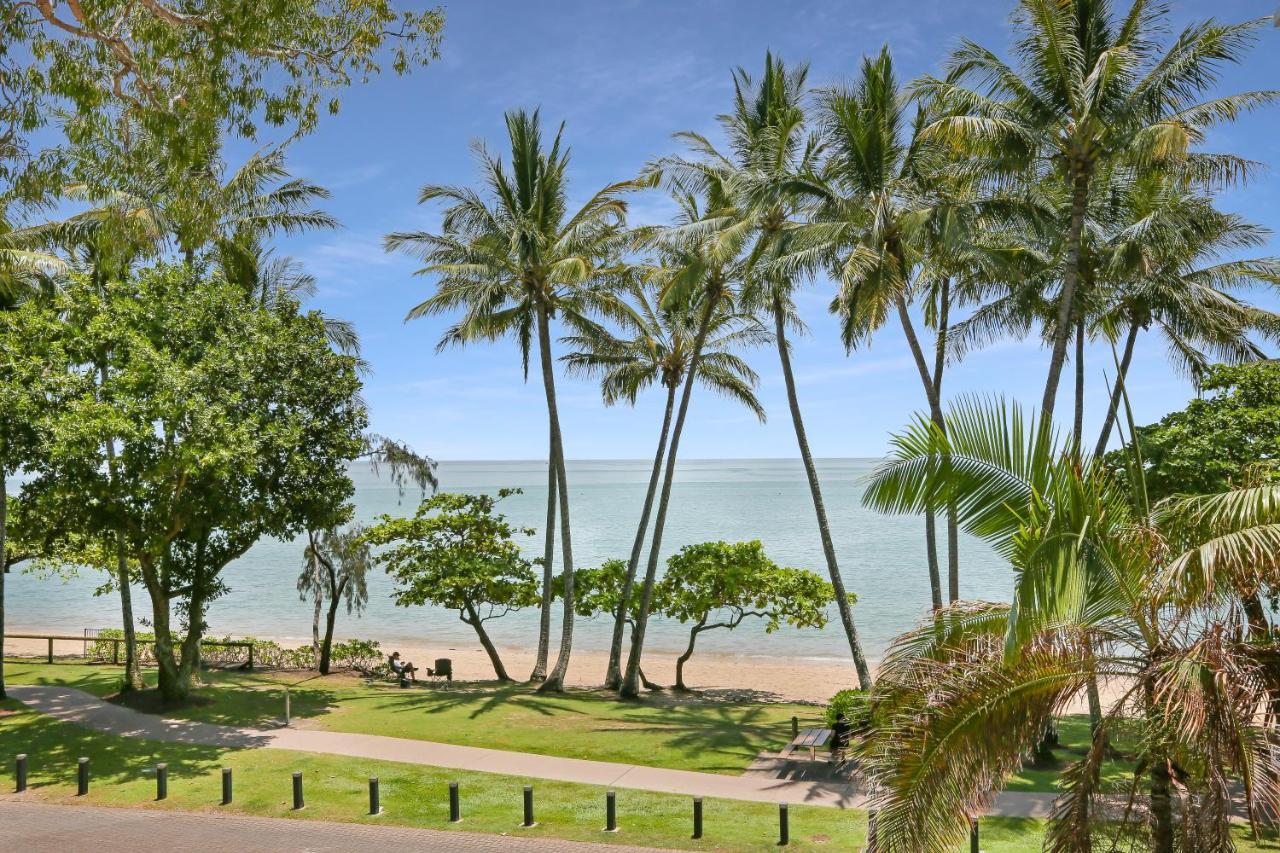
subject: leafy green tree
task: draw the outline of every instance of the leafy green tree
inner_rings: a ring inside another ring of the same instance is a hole
[[[1012,65],[988,49],[966,39],[950,58],[945,78],[923,80],[918,90],[936,102],[943,114],[926,132],[982,159],[991,173],[1030,183],[1049,179],[1060,186],[1062,201],[1058,218],[1064,241],[1053,314],[1050,364],[1040,411],[1051,421],[1068,344],[1077,329],[1078,289],[1092,199],[1106,188],[1108,171],[1122,164],[1146,171],[1170,170],[1201,180],[1234,181],[1248,171],[1248,163],[1239,157],[1193,151],[1208,130],[1276,98],[1277,92],[1252,92],[1202,99],[1218,80],[1222,66],[1242,59],[1266,18],[1228,25],[1210,21],[1188,25],[1168,44],[1160,41],[1168,11],[1166,5],[1136,0],[1123,15],[1105,0],[1020,0],[1012,20],[1016,33]]]
[[[51,402],[39,416],[50,432],[22,495],[37,503],[52,535],[73,529],[88,537],[115,537],[134,564],[150,599],[161,695],[168,703],[186,700],[192,688],[207,604],[227,590],[219,573],[263,536],[286,537],[340,523],[348,516],[353,488],[345,466],[360,453],[366,412],[355,400],[359,384],[353,359],[330,350],[320,316],[299,313],[295,302],[263,310],[238,286],[195,265],[155,265],[126,278],[97,281],[77,273],[55,297],[28,302],[16,313],[19,330],[53,328],[61,357],[45,361],[46,372],[80,382],[75,394]],[[170,642],[175,607],[183,625],[178,649]],[[111,435],[120,450],[112,461],[101,436]]]
[[[621,331],[616,334],[600,325],[587,323],[575,334],[563,339],[574,350],[561,358],[570,373],[599,377],[604,401],[609,406],[621,400],[634,404],[640,390],[657,383],[667,391],[657,450],[627,568],[619,593],[621,602],[630,602],[669,437],[677,393],[688,370],[699,318],[685,306],[674,308],[662,307],[659,294],[652,294],[645,288],[632,288],[631,301],[620,304],[616,319]],[[753,393],[758,376],[733,349],[767,342],[768,334],[750,316],[720,313],[711,322],[699,357],[698,380],[704,386],[747,407],[763,421],[766,414]],[[618,689],[622,683],[621,657],[625,624],[623,610],[616,606],[608,611],[616,614],[605,681],[606,689]]]
[[[1209,368],[1201,387],[1209,394],[1192,399],[1185,408],[1168,414],[1157,423],[1136,429],[1136,443],[1140,452],[1143,479],[1150,498],[1155,501],[1169,496],[1208,494],[1280,480],[1280,362],[1269,360],[1239,365],[1219,365]],[[1128,474],[1136,463],[1132,454],[1120,449],[1107,455],[1108,465]]]
[[[511,158],[509,167],[479,144],[474,148],[488,197],[470,188],[428,185],[421,189],[419,202],[440,200],[446,204],[441,235],[424,232],[392,233],[385,238],[386,249],[404,251],[426,262],[420,272],[437,278],[436,294],[409,311],[410,319],[462,310],[463,316],[442,336],[440,347],[513,337],[518,344],[526,374],[532,346],[536,340],[549,421],[548,493],[541,622],[537,656],[531,680],[543,679],[542,691],[561,691],[572,648],[573,616],[573,563],[567,480],[555,385],[551,322],[555,317],[573,329],[589,311],[609,311],[613,301],[607,290],[631,274],[621,255],[632,242],[624,227],[626,204],[621,194],[641,184],[628,181],[603,188],[572,214],[568,206],[568,149],[562,147],[563,125],[548,149],[543,144],[538,112],[511,111],[506,116]],[[547,674],[557,505],[565,588],[564,616],[558,659],[551,673]]]
[[[8,4],[0,12],[0,69],[4,70],[5,97],[0,104],[0,142],[10,153],[0,164],[0,178],[35,196],[46,183],[32,177],[45,163],[22,156],[26,137],[57,115],[66,114],[61,126],[73,145],[118,133],[122,119],[144,130],[142,144],[155,143],[152,154],[162,154],[171,178],[212,158],[225,134],[255,140],[262,126],[293,126],[295,134],[312,131],[322,110],[338,111],[336,91],[379,73],[385,63],[402,75],[436,57],[444,20],[442,10],[401,11],[389,0],[350,0],[321,4],[290,0],[268,3],[237,4],[210,0],[169,4],[155,0],[83,3],[31,0]]]
[[[718,629],[733,630],[748,618],[765,619],[765,629],[769,634],[784,626],[822,628],[827,624],[827,609],[834,600],[834,592],[830,583],[811,571],[778,566],[766,556],[759,541],[736,543],[710,542],[686,546],[667,560],[667,569],[657,591],[658,611],[684,624],[691,624],[688,645],[676,662],[676,690],[686,690],[684,667],[694,653],[696,641],[703,632]]]
[[[364,537],[365,529],[358,524],[347,528],[334,528],[318,531],[308,530],[308,544],[304,553],[304,568],[297,581],[298,592],[304,601],[310,596],[314,602],[313,639],[317,650],[318,670],[322,676],[329,674],[335,622],[339,608],[345,604],[347,613],[361,613],[368,602],[367,573],[373,562],[370,546]],[[327,601],[324,635],[320,637],[319,624],[322,608]]]
[[[634,630],[641,600],[628,589],[628,575],[632,571],[630,561],[616,558],[607,560],[598,567],[575,570],[575,612],[580,618],[593,619],[602,615],[612,618],[616,625],[620,620],[624,627]],[[661,686],[648,680],[641,669],[638,676],[641,684],[647,689],[658,690]],[[562,596],[563,578],[558,575],[554,584],[555,596]],[[656,597],[660,592],[655,587],[653,605],[655,611],[662,609],[662,601]]]
[[[460,621],[472,627],[489,657],[499,681],[511,681],[498,652],[484,626],[486,622],[539,602],[535,563],[524,558],[514,535],[535,536],[534,528],[513,528],[495,508],[500,501],[522,490],[503,489],[495,496],[439,493],[422,502],[413,518],[395,518],[385,515],[364,534],[369,544],[389,546],[375,556],[397,583],[393,596],[399,606],[431,604],[457,610]]]

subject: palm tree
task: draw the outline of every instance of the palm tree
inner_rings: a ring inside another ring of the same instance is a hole
[[[605,682],[606,688],[617,690],[622,684],[621,653],[632,593],[660,477],[678,391],[687,373],[699,317],[686,306],[663,307],[659,301],[661,295],[640,287],[631,288],[631,303],[624,305],[617,319],[621,328],[619,335],[599,325],[589,326],[561,341],[574,349],[563,357],[568,373],[599,377],[605,405],[624,401],[634,405],[640,391],[657,383],[667,392],[657,448],[639,522],[620,592]],[[767,332],[750,316],[721,312],[713,317],[700,356],[697,379],[706,387],[743,404],[763,422],[766,414],[753,393],[758,376],[732,349],[760,344],[768,339]]]
[[[571,652],[573,625],[573,565],[567,481],[555,386],[550,325],[556,318],[575,329],[590,310],[611,310],[606,286],[628,276],[628,266],[620,260],[628,239],[624,226],[626,204],[620,194],[640,185],[630,181],[603,188],[574,213],[567,208],[569,150],[562,148],[562,125],[549,149],[543,146],[538,112],[511,111],[505,115],[511,151],[510,169],[478,143],[474,149],[487,193],[464,187],[426,185],[419,194],[419,203],[440,200],[446,203],[441,233],[403,232],[387,235],[386,249],[405,251],[425,261],[421,273],[437,276],[437,293],[408,312],[411,319],[464,309],[462,318],[444,334],[439,347],[515,337],[527,375],[530,349],[536,337],[549,421],[549,472],[544,577],[538,656],[531,679],[545,678],[540,690],[561,691]],[[547,674],[557,504],[564,578],[564,615],[559,654],[554,670]]]
[[[1275,99],[1276,92],[1253,92],[1199,100],[1217,82],[1221,65],[1239,60],[1250,46],[1264,18],[1230,26],[1209,22],[1187,26],[1167,48],[1156,42],[1168,10],[1163,5],[1136,0],[1124,16],[1116,15],[1109,0],[1021,0],[1012,22],[1018,34],[1012,66],[988,49],[966,40],[949,61],[946,79],[927,79],[919,87],[945,114],[930,125],[928,134],[982,157],[999,173],[1024,181],[1054,180],[1062,186],[1064,201],[1061,217],[1064,242],[1051,334],[1051,354],[1041,411],[1051,421],[1068,343],[1077,326],[1075,315],[1087,216],[1096,190],[1095,180],[1120,161],[1145,170],[1177,169],[1205,179],[1227,182],[1240,178],[1249,168],[1239,157],[1191,152],[1207,129]]]
[[[1130,489],[1036,421],[1004,406],[966,400],[950,410],[946,435],[923,416],[894,439],[895,453],[873,476],[864,502],[895,513],[955,502],[964,528],[989,542],[1018,572],[1011,604],[959,603],[894,642],[881,671],[875,699],[878,727],[868,742],[867,765],[875,784],[877,850],[945,850],[968,834],[969,815],[982,813],[1047,722],[1100,676],[1124,687],[1106,709],[1087,754],[1066,770],[1049,829],[1048,850],[1080,850],[1107,834],[1124,836],[1135,816],[1148,814],[1151,849],[1172,853],[1178,815],[1190,849],[1229,849],[1232,779],[1243,778],[1250,817],[1280,807],[1280,771],[1269,726],[1255,712],[1270,696],[1259,673],[1260,655],[1234,639],[1240,627],[1203,580],[1247,573],[1273,584],[1280,545],[1280,490],[1273,486],[1231,495],[1172,500],[1150,509],[1139,481]],[[1139,770],[1124,791],[1111,790],[1100,781],[1108,733],[1123,726],[1136,730]],[[1144,796],[1147,809],[1110,808]],[[1175,810],[1175,787],[1187,793]]]
[[[746,230],[733,215],[720,174],[714,170],[680,170],[688,173],[673,175],[658,163],[650,178],[665,181],[680,210],[673,224],[645,236],[659,251],[660,263],[646,271],[645,276],[658,290],[663,308],[697,318],[683,374],[683,385],[666,455],[644,578],[634,620],[627,662],[619,691],[624,698],[639,698],[641,685],[641,657],[656,584],[658,564],[681,439],[695,383],[706,378],[701,366],[705,346],[717,317],[735,314],[735,286],[741,271],[737,260]]]
[[[789,266],[778,262],[787,257],[816,196],[817,172],[822,148],[816,136],[806,133],[802,106],[808,69],[803,65],[789,70],[781,60],[767,53],[764,72],[757,82],[743,68],[734,72],[735,99],[733,112],[719,118],[728,139],[732,156],[720,153],[705,137],[694,133],[681,134],[697,155],[696,159],[671,158],[665,167],[678,173],[719,173],[732,204],[738,226],[723,232],[731,241],[750,241],[745,264],[743,303],[770,316],[787,394],[789,409],[813,503],[825,560],[841,619],[861,687],[869,690],[871,678],[856,630],[849,601],[839,569],[817,472],[810,449],[795,384],[787,330],[803,328],[795,312],[793,295],[801,280]]]

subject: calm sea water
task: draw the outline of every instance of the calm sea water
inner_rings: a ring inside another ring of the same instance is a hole
[[[664,557],[683,545],[701,541],[760,539],[775,562],[826,573],[808,489],[799,460],[693,460],[679,464],[664,541]],[[922,517],[889,517],[864,509],[859,501],[874,460],[832,459],[818,462],[838,558],[847,587],[860,597],[853,612],[869,656],[878,656],[892,637],[914,625],[928,610],[929,596]],[[302,563],[303,542],[263,541],[223,572],[231,592],[211,605],[208,618],[212,633],[282,637],[300,644],[310,639],[311,606],[299,600],[295,585]],[[575,563],[584,567],[629,554],[651,465],[648,461],[574,461],[568,465]],[[78,634],[85,627],[119,626],[120,614],[116,596],[93,596],[103,577],[87,570],[67,581],[14,572],[7,580],[6,620],[9,631],[54,629]],[[369,606],[361,618],[341,616],[337,633],[420,647],[476,645],[473,633],[450,610],[396,607],[390,599],[391,581],[379,570],[369,578]],[[525,489],[500,505],[513,523],[540,529],[544,523],[546,467],[544,461],[441,462],[439,472],[442,490],[492,493],[505,486]],[[734,632],[711,631],[699,639],[699,649],[776,657],[846,659],[848,653],[836,620],[824,630],[783,630],[768,636],[759,625],[746,623]],[[966,538],[961,541],[961,594],[967,598],[1005,599],[1011,586],[1010,572],[984,544]],[[354,469],[357,520],[369,522],[382,513],[411,514],[420,496],[412,490],[401,497],[389,481],[360,466]],[[509,648],[536,645],[537,610],[528,610],[489,623],[496,642]],[[582,648],[607,648],[610,625],[604,620],[578,620],[575,643]],[[649,632],[652,649],[682,650],[687,634],[681,625],[659,621]],[[525,543],[530,557],[542,554],[540,534]],[[141,617],[148,610],[144,591],[135,592],[135,609]]]

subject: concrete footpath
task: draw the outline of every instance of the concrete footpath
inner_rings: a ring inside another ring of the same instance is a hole
[[[229,850],[250,853],[284,851],[376,853],[387,850],[444,853],[639,853],[652,848],[644,848],[451,831],[442,831],[305,820],[290,820],[172,811],[51,805],[0,800],[0,850],[34,853],[63,853],[86,850],[183,851],[187,853],[222,853]]]
[[[757,776],[733,776],[479,748],[383,736],[280,727],[269,729],[246,728],[165,719],[105,702],[83,691],[61,686],[10,685],[9,695],[43,714],[105,733],[164,742],[188,743],[229,748],[269,748],[347,756],[578,783],[713,798],[775,803],[779,802],[839,808],[862,808],[866,803],[855,782],[798,781]],[[1053,793],[1005,792],[999,798],[991,815],[1014,817],[1044,817],[1050,813]]]

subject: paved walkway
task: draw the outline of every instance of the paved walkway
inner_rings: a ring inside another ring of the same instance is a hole
[[[640,853],[651,849],[451,831],[439,831],[305,820],[288,820],[173,811],[50,805],[0,800],[0,849],[36,853],[64,853],[83,850],[184,851],[191,853],[220,853],[231,850],[247,853],[284,851],[378,853],[388,850],[441,853]]]
[[[817,782],[746,776],[734,776],[496,750],[382,736],[295,728],[255,729],[164,719],[103,701],[86,692],[62,686],[9,685],[9,695],[40,712],[61,720],[115,735],[232,748],[270,748],[350,756],[439,767],[704,797],[775,803],[780,802],[841,808],[862,808],[866,803],[855,782]],[[1053,793],[1007,792],[1001,795],[991,814],[1014,817],[1045,817],[1051,809]]]

